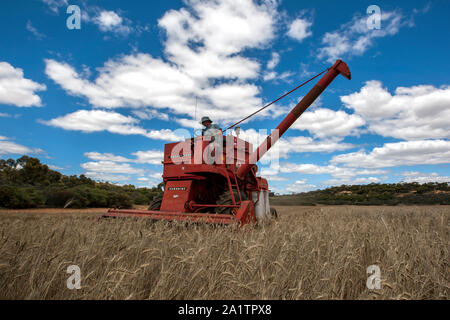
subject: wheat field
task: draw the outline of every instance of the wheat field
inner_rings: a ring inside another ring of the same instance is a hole
[[[276,223],[254,227],[248,226],[238,230],[231,227],[217,227],[160,222],[152,223],[146,220],[128,219],[110,219],[98,220],[98,210],[60,212],[0,212],[0,299],[449,299],[449,226],[450,208],[445,206],[413,207],[378,207],[330,206],[326,207],[276,207],[281,217]],[[366,285],[369,265],[378,265],[381,273],[381,288],[369,290]],[[66,272],[69,265],[78,265],[81,272],[81,289],[67,289],[67,279],[72,275]]]

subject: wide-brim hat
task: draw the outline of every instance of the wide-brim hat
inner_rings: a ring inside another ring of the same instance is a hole
[[[202,117],[200,123],[201,124],[203,124],[203,122],[208,121],[212,122],[212,121],[209,117],[205,116],[206,117]]]

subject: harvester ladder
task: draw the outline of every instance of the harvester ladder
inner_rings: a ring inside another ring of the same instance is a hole
[[[234,184],[232,181],[231,181],[229,176],[227,176],[227,177],[229,188],[230,193],[233,204],[234,205],[241,204],[242,200],[239,185],[237,179],[235,175],[233,175]],[[239,203],[236,202],[236,199],[235,199],[233,190],[236,190],[239,198]]]

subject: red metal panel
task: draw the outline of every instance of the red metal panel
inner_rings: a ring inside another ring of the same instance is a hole
[[[227,169],[226,171],[225,166],[219,165],[214,165],[203,164],[199,165],[192,165],[186,166],[185,171],[186,173],[195,174],[208,173],[212,173],[219,174],[226,177],[228,174]]]
[[[268,183],[266,179],[264,178],[258,177],[257,180],[258,180],[258,184],[260,188],[260,190],[268,190]]]
[[[181,180],[177,181],[168,181],[166,184],[163,198],[161,206],[161,211],[173,211],[186,212],[185,204],[192,199],[192,186],[193,180]]]
[[[176,143],[166,144],[164,150],[164,164],[170,164],[191,163],[192,153],[192,149],[191,147],[192,143],[190,138],[188,140]]]
[[[252,201],[248,200],[244,201],[242,201],[241,206],[237,212],[236,215],[236,220],[240,222],[241,226],[248,223],[252,223],[256,222],[256,219],[254,211],[254,205]]]

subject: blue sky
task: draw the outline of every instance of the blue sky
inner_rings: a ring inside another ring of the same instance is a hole
[[[201,116],[206,115],[223,127],[240,119],[329,66],[338,58],[345,60],[353,73],[351,82],[339,76],[314,104],[283,137],[277,147],[261,166],[273,190],[280,193],[301,192],[334,185],[401,182],[450,181],[450,127],[449,46],[448,38],[450,5],[449,1],[345,1],[274,1],[229,0],[205,1],[76,1],[58,0],[18,0],[1,2],[0,18],[0,158],[34,155],[64,174],[85,174],[94,179],[150,187],[160,182],[162,153],[165,142],[177,141],[184,131],[192,132]],[[306,86],[242,125],[243,135],[254,143],[265,136],[260,129],[270,131],[312,86]],[[81,29],[67,29],[68,5],[78,5],[81,11]],[[367,8],[375,3],[381,10],[380,29],[369,29]]]

